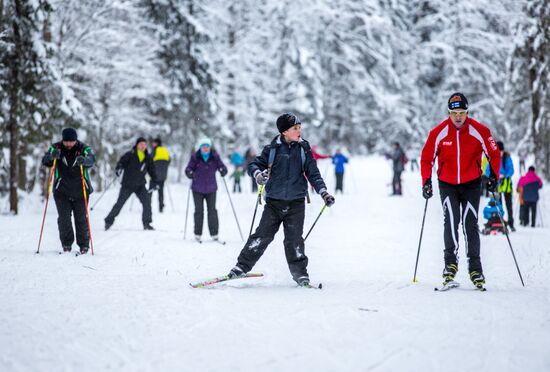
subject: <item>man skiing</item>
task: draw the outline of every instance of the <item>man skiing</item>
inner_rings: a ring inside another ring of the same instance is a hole
[[[344,168],[345,164],[349,161],[347,157],[342,153],[341,149],[338,148],[332,158],[332,163],[334,164],[335,168],[336,183],[335,194],[339,191],[343,193]]]
[[[311,183],[329,208],[336,201],[327,191],[308,142],[301,138],[301,124],[297,117],[291,113],[280,115],[276,122],[279,133],[269,145],[265,146],[261,154],[248,166],[248,173],[255,178],[258,184],[265,185],[266,204],[258,227],[254,233],[250,236],[239,256],[236,266],[229,272],[228,277],[232,279],[245,276],[253,267],[260,258],[273,239],[282,222],[285,236],[284,242],[286,259],[293,279],[301,286],[309,286],[309,276],[307,270],[308,259],[305,253],[304,241],[302,237],[305,214],[305,200],[308,191],[307,182]]]
[[[392,162],[393,175],[392,184],[392,195],[402,195],[402,190],[401,175],[404,170],[405,163],[404,161],[405,157],[405,153],[401,147],[399,142],[394,142],[392,146],[394,151],[390,155]]]
[[[433,164],[437,156],[438,162],[438,176],[440,195],[444,213],[444,258],[445,266],[443,272],[444,286],[453,281],[458,269],[458,251],[459,247],[458,226],[462,221],[468,259],[470,279],[477,288],[482,289],[485,282],[480,256],[480,242],[478,226],[478,213],[480,198],[481,170],[481,157],[483,152],[487,156],[490,166],[490,175],[486,186],[490,192],[496,192],[497,176],[500,166],[501,156],[496,143],[487,127],[468,116],[468,101],[462,93],[453,93],[448,101],[449,117],[443,121],[430,132],[421,154],[422,195],[427,199],[433,196],[431,176]]]
[[[159,212],[162,213],[164,208],[164,184],[167,178],[167,174],[169,165],[171,160],[170,155],[167,149],[162,146],[162,142],[160,138],[157,138],[152,141],[152,153],[153,161],[155,168],[155,172],[157,177],[156,184],[158,190],[159,202]],[[156,187],[151,180],[150,189],[154,189]]]
[[[83,176],[87,196],[93,191],[89,177],[88,170],[95,162],[95,157],[90,146],[78,141],[76,129],[66,127],[62,132],[62,141],[52,144],[42,160],[43,166],[52,167],[55,159],[56,166],[53,184],[53,193],[58,213],[58,226],[63,252],[70,252],[75,238],[72,226],[71,215],[73,213],[76,231],[76,240],[82,254],[87,254],[89,247],[90,237],[82,181]]]
[[[153,160],[147,150],[147,143],[145,138],[139,137],[136,141],[135,146],[121,157],[117,164],[115,169],[117,177],[124,173],[122,179],[122,184],[117,201],[108,215],[105,219],[105,230],[108,230],[113,224],[116,217],[120,212],[125,203],[134,192],[143,206],[142,217],[142,221],[144,230],[155,230],[151,224],[152,220],[151,201],[151,192],[156,186],[157,179]],[[145,175],[148,173],[152,179],[152,185],[154,187],[147,191]]]

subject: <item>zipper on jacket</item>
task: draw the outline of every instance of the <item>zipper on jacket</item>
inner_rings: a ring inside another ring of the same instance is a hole
[[[458,128],[456,132],[457,148],[457,184],[459,184],[461,183],[460,172],[460,145],[459,134],[460,130]]]

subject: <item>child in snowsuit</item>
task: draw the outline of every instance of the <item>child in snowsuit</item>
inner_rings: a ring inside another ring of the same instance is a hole
[[[239,192],[240,194],[242,191],[240,182],[241,178],[244,173],[244,172],[240,166],[239,166],[235,168],[235,169],[230,176],[230,177],[234,179],[233,189],[233,193]]]
[[[248,239],[238,258],[237,265],[227,274],[231,278],[242,277],[253,268],[275,236],[282,222],[285,236],[284,242],[286,259],[293,279],[301,286],[309,286],[309,278],[307,270],[308,259],[305,253],[304,239],[302,238],[305,213],[305,200],[308,191],[307,186],[308,180],[319,193],[327,206],[333,205],[335,200],[327,191],[308,142],[301,138],[301,123],[293,113],[287,113],[280,116],[277,120],[277,128],[280,133],[269,145],[265,146],[261,154],[248,166],[248,173],[255,178],[258,184],[265,185],[266,204],[258,228]]]
[[[504,232],[504,227],[500,219],[504,217],[504,210],[501,203],[497,201],[491,197],[487,205],[483,210],[483,216],[487,220],[482,231],[484,235],[494,234],[498,232]]]

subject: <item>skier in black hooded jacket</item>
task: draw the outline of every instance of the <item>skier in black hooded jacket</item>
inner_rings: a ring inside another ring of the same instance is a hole
[[[56,167],[54,171],[53,194],[58,213],[58,226],[61,243],[64,252],[70,252],[75,238],[70,215],[74,214],[76,233],[76,240],[82,254],[87,254],[89,247],[89,233],[80,166],[82,166],[87,196],[93,192],[88,171],[95,163],[95,157],[90,146],[78,141],[76,129],[66,127],[62,132],[62,141],[52,144],[42,160],[43,166],[52,167],[56,158]]]
[[[152,191],[157,188],[156,184],[157,180],[153,159],[147,151],[147,143],[145,138],[139,137],[131,151],[124,154],[118,162],[116,166],[116,175],[119,176],[123,173],[122,184],[117,201],[108,215],[105,219],[105,230],[108,230],[113,224],[116,217],[120,212],[125,203],[134,192],[143,206],[142,219],[144,230],[154,230],[152,225],[151,196]],[[147,191],[145,175],[148,173],[152,179],[151,186]]]

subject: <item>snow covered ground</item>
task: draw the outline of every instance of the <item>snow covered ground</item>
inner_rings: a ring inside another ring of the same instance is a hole
[[[266,273],[264,278],[233,281],[206,289],[191,289],[188,283],[228,273],[243,245],[222,183],[217,197],[222,236],[228,245],[192,243],[192,206],[186,242],[183,238],[187,185],[170,184],[175,211],[168,202],[165,214],[159,214],[154,200],[154,232],[142,231],[139,201],[128,202],[111,230],[103,232],[103,219],[115,200],[118,190],[112,189],[91,213],[95,256],[60,255],[54,203],[48,212],[41,255],[35,254],[43,205],[38,200],[26,199],[20,216],[0,216],[0,371],[100,371],[105,370],[150,371],[439,371],[550,371],[550,284],[547,276],[550,269],[549,228],[520,228],[510,236],[527,286],[521,286],[505,236],[482,237],[482,256],[488,292],[474,291],[467,277],[466,259],[461,259],[458,277],[462,288],[438,294],[432,289],[439,284],[443,258],[442,211],[436,195],[429,203],[418,273],[418,284],[412,282],[424,201],[420,195],[419,173],[404,173],[404,197],[388,197],[391,175],[388,163],[380,157],[353,158],[346,177],[346,194],[337,196],[336,205],[324,213],[306,244],[311,280],[324,283],[323,291],[297,288],[289,275],[284,256],[281,231],[253,271]],[[248,192],[233,197],[244,235],[248,233],[256,196]],[[307,208],[306,229],[310,226],[323,205],[316,194]],[[326,161],[319,162],[332,190],[335,180]],[[550,193],[544,192],[542,212],[549,211]],[[249,177],[242,181],[248,191]]]

